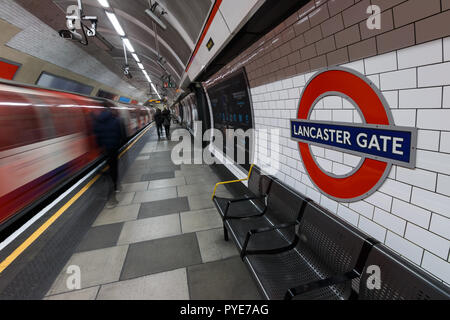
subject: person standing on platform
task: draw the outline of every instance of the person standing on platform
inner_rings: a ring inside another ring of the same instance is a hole
[[[169,141],[170,139],[170,131],[171,119],[171,115],[170,111],[166,106],[162,113],[163,119],[163,124],[165,129],[166,137]]]
[[[109,168],[108,172],[112,180],[114,189],[111,197],[111,193],[109,194],[107,208],[114,208],[118,203],[115,194],[118,190],[118,152],[125,138],[123,127],[119,118],[112,108],[112,104],[110,102],[106,102],[106,107],[94,120],[93,130],[96,137],[97,143],[106,157]]]
[[[161,110],[158,107],[155,114],[155,121],[157,128],[158,139],[160,139],[161,138],[163,122],[164,121]]]

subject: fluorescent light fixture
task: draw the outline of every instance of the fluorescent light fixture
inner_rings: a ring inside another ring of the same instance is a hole
[[[128,38],[124,38],[122,39],[126,46],[129,52],[130,51],[132,53],[136,52],[135,51]]]
[[[148,9],[144,11],[146,12],[146,14],[152,19],[164,30],[168,29],[167,28],[166,26],[158,16],[153,12],[149,9]]]
[[[111,12],[106,11],[107,16],[118,34],[122,37],[125,36],[125,33],[120,24],[115,14]]]
[[[132,55],[136,62],[139,63],[141,62],[137,55],[134,53],[132,53]]]
[[[137,65],[138,65],[140,69],[144,70],[144,67],[142,63],[137,63]]]
[[[103,7],[105,8],[109,8],[110,7],[108,1],[109,0],[98,0],[99,4]]]
[[[152,82],[151,85],[152,88],[156,93],[158,96],[160,100],[161,98],[161,97],[158,92],[156,88]]]

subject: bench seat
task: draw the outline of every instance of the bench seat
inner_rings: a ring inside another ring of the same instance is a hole
[[[243,251],[247,251],[244,261],[248,264],[267,299],[348,299],[352,292],[352,281],[321,283],[313,290],[301,291],[307,286],[338,276],[350,275],[355,278],[360,275],[364,265],[365,257],[374,240],[370,239],[345,222],[338,219],[330,213],[323,210],[313,202],[308,202],[306,206],[293,242],[296,246],[286,251],[267,254],[265,250],[257,251],[249,251],[244,246]],[[293,294],[288,294],[291,289]]]
[[[268,300],[281,300],[285,298],[286,292],[289,288],[293,286],[323,279],[332,275],[330,270],[316,269],[311,266],[309,259],[310,255],[304,256],[294,250],[288,251],[273,255],[249,255],[244,260],[257,276],[257,280],[261,282],[263,292]],[[345,285],[331,287],[319,288],[301,296],[299,299],[338,300],[342,300],[348,298],[349,294],[348,289]]]

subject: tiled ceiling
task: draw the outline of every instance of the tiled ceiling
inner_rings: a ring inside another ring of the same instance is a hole
[[[113,9],[121,25],[148,73],[160,93],[166,93],[170,98],[175,95],[174,89],[163,90],[161,76],[166,72],[156,63],[157,51],[166,61],[165,68],[172,77],[173,81],[178,84],[207,18],[214,0],[158,0],[158,2],[168,13],[162,17],[167,29],[160,28],[144,11],[149,8],[149,0],[109,0],[109,4]],[[121,68],[125,63],[122,42],[106,15],[104,10],[97,0],[82,0],[84,15],[93,15],[98,17],[98,32],[115,48],[109,52],[99,40],[90,38],[89,45],[83,48],[110,69],[121,76],[123,75]],[[65,29],[65,11],[68,6],[76,4],[77,0],[16,0],[19,4],[56,30]],[[133,78],[129,80],[130,84],[141,90],[149,91],[149,85],[133,58],[128,54],[130,69]],[[155,30],[159,39],[157,47],[155,39]]]

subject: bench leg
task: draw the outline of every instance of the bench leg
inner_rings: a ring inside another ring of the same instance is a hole
[[[228,231],[225,226],[226,225],[223,225],[224,235],[224,239],[225,241],[229,241]]]

